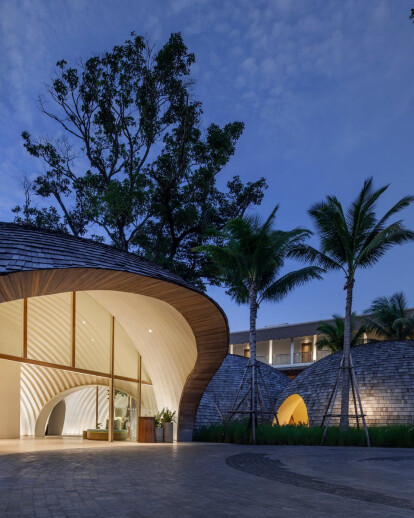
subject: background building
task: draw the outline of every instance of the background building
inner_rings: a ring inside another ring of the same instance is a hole
[[[294,377],[305,368],[316,361],[325,357],[332,352],[328,349],[317,350],[316,344],[320,334],[317,329],[322,322],[333,322],[331,319],[295,324],[284,324],[257,329],[256,337],[257,341],[257,359],[280,370],[290,377]],[[229,353],[249,358],[249,330],[230,333]],[[364,334],[363,342],[375,339],[373,334]],[[356,325],[360,325],[360,321],[357,320]]]

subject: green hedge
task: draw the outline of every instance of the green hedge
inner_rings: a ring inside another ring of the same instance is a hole
[[[320,445],[323,431],[322,427],[313,427],[289,425],[279,427],[268,424],[259,424],[256,431],[256,443],[263,445]],[[251,444],[251,431],[248,422],[234,421],[227,424],[217,424],[202,428],[195,433],[194,440],[202,442],[219,442],[224,443]],[[369,433],[372,446],[383,447],[414,447],[414,425],[394,425],[383,427],[369,427]],[[351,428],[348,432],[341,431],[338,427],[330,427],[327,433],[325,444],[329,446],[366,446],[364,429]]]

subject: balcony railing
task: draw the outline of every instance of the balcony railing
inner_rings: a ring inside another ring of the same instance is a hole
[[[291,363],[291,357],[290,353],[288,354],[279,354],[273,355],[273,360],[272,364],[275,365],[286,365]]]
[[[313,362],[312,352],[295,352],[293,355],[293,364],[297,365],[309,363]],[[283,354],[279,354],[273,355],[272,366],[287,365],[292,365],[291,356],[290,352]],[[332,353],[328,350],[323,350],[319,351],[316,351],[316,361]]]
[[[298,353],[294,353],[294,364],[308,363],[312,362],[312,352],[296,352]]]
[[[277,354],[273,355],[272,362],[272,366],[293,365],[298,365],[311,363],[314,361],[312,357],[312,351],[306,352],[295,352],[293,355],[293,363],[290,353]],[[327,350],[316,350],[316,360],[319,360],[331,354],[331,351]],[[258,361],[262,362],[269,365],[269,357],[266,355],[257,355],[256,357]]]
[[[316,353],[316,359],[318,360],[323,358],[331,354],[331,351],[329,350],[317,350]]]

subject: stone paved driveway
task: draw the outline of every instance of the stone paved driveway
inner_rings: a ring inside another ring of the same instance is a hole
[[[369,516],[414,517],[414,451],[390,449],[284,447],[257,447],[205,444],[180,444],[176,445],[143,445],[58,449],[50,451],[31,451],[0,455],[0,517],[169,517],[273,517],[284,516],[329,517]]]

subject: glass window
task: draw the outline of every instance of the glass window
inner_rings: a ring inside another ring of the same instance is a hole
[[[22,356],[23,336],[22,319],[23,321],[23,299],[15,301],[0,303],[0,353],[16,356]]]
[[[71,357],[71,309],[72,293],[62,293],[60,294],[28,298],[27,331],[28,357],[34,359],[62,365],[70,365]]]
[[[117,375],[133,378],[138,378],[138,351],[127,333],[117,320],[115,322],[115,341],[114,356],[115,360],[114,367],[114,373]]]
[[[105,373],[110,373],[110,352],[111,330],[111,314],[97,302],[91,296],[84,292],[77,292],[76,299],[76,358],[75,363],[76,367],[88,370]]]

